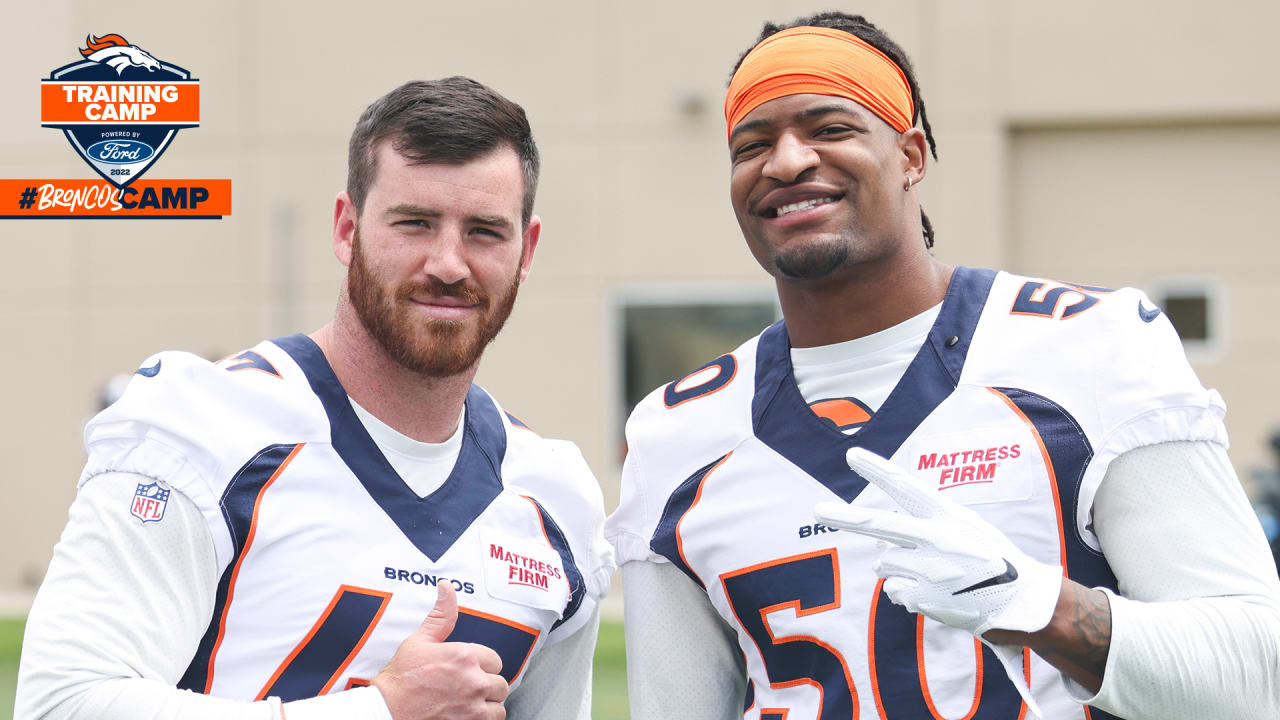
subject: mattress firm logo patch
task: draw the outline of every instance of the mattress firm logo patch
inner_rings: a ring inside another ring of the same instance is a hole
[[[558,580],[562,578],[561,569],[556,565],[550,564],[536,558],[514,552],[500,545],[490,543],[490,558],[499,561],[507,566],[506,574],[507,584],[533,588],[544,591],[549,591],[552,578]]]
[[[0,180],[0,216],[11,218],[187,218],[218,218],[230,214],[230,180],[141,180],[173,143],[179,131],[200,125],[200,82],[187,71],[116,33],[101,35],[87,35],[75,61],[55,69],[40,83],[40,126],[61,131],[73,149],[101,180],[84,179]]]
[[[995,481],[997,468],[1002,461],[1019,458],[1021,454],[1021,446],[1016,443],[1009,445],[1004,445],[950,452],[932,452],[919,455],[917,470],[936,472],[938,490],[966,485],[991,483]],[[929,476],[922,472],[921,477]]]
[[[550,545],[492,530],[485,530],[483,538],[483,546],[486,590],[493,597],[533,607],[562,611],[568,598],[569,590],[560,556]]]

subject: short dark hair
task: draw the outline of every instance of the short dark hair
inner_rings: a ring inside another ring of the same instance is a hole
[[[526,115],[522,107],[475,80],[458,75],[438,80],[407,82],[370,104],[358,120],[349,142],[347,190],[357,211],[361,210],[377,169],[375,150],[378,143],[390,139],[395,150],[415,163],[461,164],[485,155],[503,145],[511,147],[517,154],[522,165],[524,190],[521,218],[526,225],[531,218],[540,166],[539,156]]]
[[[912,124],[919,122],[924,132],[932,157],[937,160],[937,148],[926,113],[925,106],[911,63],[903,50],[879,28],[861,16],[832,11],[799,18],[788,24],[780,26],[766,21],[754,44],[740,55],[730,75],[730,81],[751,49],[767,38],[789,28],[807,26],[831,28],[855,35],[885,54],[902,70],[910,87],[913,103]],[[934,229],[922,209],[921,216],[925,245],[932,249],[934,242]]]

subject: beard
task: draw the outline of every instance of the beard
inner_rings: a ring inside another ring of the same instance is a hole
[[[365,258],[357,229],[353,238],[353,256],[347,279],[348,296],[357,316],[374,340],[395,363],[424,376],[438,378],[456,375],[474,366],[485,348],[498,334],[512,311],[519,287],[519,272],[514,273],[504,293],[495,298],[464,281],[448,285],[430,276],[426,284],[408,283],[397,288],[379,277]],[[475,306],[476,318],[467,320],[452,320],[423,317],[413,309],[412,298],[416,297],[453,297]]]
[[[837,239],[805,244],[793,243],[783,247],[773,257],[774,266],[785,276],[794,279],[818,279],[828,276],[845,263],[849,255],[849,249],[842,237]]]

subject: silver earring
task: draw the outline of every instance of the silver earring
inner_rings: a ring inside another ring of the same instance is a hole
[[[911,178],[908,175],[906,178],[906,182],[904,186],[904,191],[909,191],[913,183]]]

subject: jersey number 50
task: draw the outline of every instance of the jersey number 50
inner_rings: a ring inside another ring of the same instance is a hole
[[[748,633],[758,649],[772,688],[786,688],[804,684],[816,687],[820,696],[819,720],[851,720],[858,717],[858,693],[844,658],[836,648],[814,635],[776,635],[770,624],[770,615],[791,609],[798,618],[834,611],[841,607],[838,550],[830,548],[743,568],[720,576],[722,585],[739,625]],[[880,718],[914,718],[943,720],[930,695],[922,657],[924,618],[891,603],[881,591],[882,582],[876,584],[867,622],[868,656],[873,697]],[[1010,720],[1024,717],[1026,709],[995,656],[975,639],[976,673],[973,703],[962,720]],[[786,717],[788,710],[771,706],[761,717]],[[983,672],[984,665],[995,671]],[[840,622],[838,616],[827,621]]]

